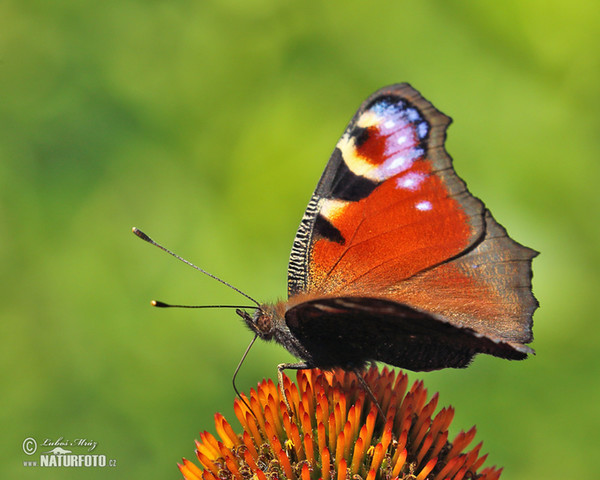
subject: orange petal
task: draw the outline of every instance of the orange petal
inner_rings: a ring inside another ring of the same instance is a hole
[[[178,464],[179,469],[184,476],[186,480],[202,480],[202,471],[195,464],[184,458],[183,460],[183,464]]]
[[[338,471],[337,480],[346,480],[347,470],[347,464],[346,459],[342,458],[338,466]]]
[[[220,413],[215,413],[215,424],[216,430],[225,445],[230,448],[237,446],[241,443],[238,437],[235,433],[230,425],[226,420]]]
[[[295,478],[288,458],[285,452],[281,449],[279,449],[277,453],[277,457],[282,467],[285,474],[288,479],[292,479]]]
[[[321,472],[323,480],[330,480],[330,473],[331,469],[330,458],[330,454],[329,450],[326,446],[321,452]]]
[[[434,458],[428,462],[418,475],[417,474],[416,480],[425,480],[425,479],[433,469],[435,466],[437,462],[437,458]]]
[[[402,468],[405,464],[407,456],[407,450],[404,448],[398,455],[398,456],[394,464],[394,466],[392,472],[392,478],[398,477]]]

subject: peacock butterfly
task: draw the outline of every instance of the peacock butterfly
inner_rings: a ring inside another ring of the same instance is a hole
[[[182,259],[134,228],[135,234],[241,293],[257,304],[252,315],[240,308],[236,310],[256,336],[264,340],[274,340],[300,359],[300,363],[284,363],[277,366],[281,382],[283,369],[335,368],[359,370],[372,360],[416,371],[466,367],[476,354],[484,353],[507,359],[521,360],[534,351],[526,345],[532,341],[532,316],[538,305],[531,289],[531,263],[537,252],[512,240],[481,201],[469,193],[464,182],[457,176],[444,146],[447,127],[451,121],[407,83],[384,87],[367,98],[351,120],[338,143],[311,198],[293,242],[288,269],[288,300],[262,305],[233,286]],[[154,306],[172,306],[158,301]]]
[[[274,304],[261,304],[252,315],[243,310],[237,311],[252,331],[263,340],[276,340],[302,362],[278,365],[280,377],[283,369],[329,368],[360,369],[368,362],[377,361],[416,371],[466,367],[478,352],[518,361],[534,351],[525,344],[532,342],[532,316],[538,304],[531,290],[531,263],[537,252],[512,240],[479,198],[472,196],[454,170],[444,146],[446,130],[451,121],[407,83],[384,87],[367,98],[351,120],[337,144],[303,216],[292,247],[288,269],[288,299]]]

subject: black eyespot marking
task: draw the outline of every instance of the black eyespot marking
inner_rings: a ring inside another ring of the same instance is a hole
[[[333,225],[324,217],[320,213],[315,220],[314,231],[316,234],[333,242],[343,245],[345,244],[345,240],[340,231]]]
[[[368,139],[370,135],[368,130],[369,129],[360,127],[356,127],[350,132],[350,136],[355,139],[355,145],[357,148],[364,144]]]
[[[326,198],[338,199],[348,201],[358,201],[368,196],[378,185],[378,183],[369,179],[355,174],[349,169],[344,160],[341,151],[336,148],[332,156],[339,164],[334,176],[329,185],[329,191],[325,192]]]

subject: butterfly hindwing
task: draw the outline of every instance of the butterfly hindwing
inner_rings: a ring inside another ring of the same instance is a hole
[[[467,366],[476,353],[486,353],[505,358],[524,359],[528,350],[517,349],[507,343],[481,336],[471,329],[458,327],[442,319],[416,310],[403,304],[380,299],[361,297],[337,297],[310,300],[291,308],[286,314],[286,322],[291,332],[302,344],[311,357],[306,359],[309,363],[325,367],[359,368],[368,360],[375,360],[416,371],[426,371],[449,367],[459,368]]]

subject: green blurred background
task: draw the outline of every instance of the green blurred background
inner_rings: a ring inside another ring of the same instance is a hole
[[[100,2],[8,0],[0,8],[0,252],[2,279],[1,324],[0,477],[5,478],[179,478],[176,461],[194,457],[193,440],[202,429],[213,431],[213,412],[220,411],[233,421],[231,375],[251,335],[232,311],[157,310],[149,306],[150,299],[199,304],[244,302],[240,296],[133,237],[129,229],[135,225],[184,256],[265,302],[285,295],[287,257],[301,215],[339,135],[364,97],[383,85],[407,80],[454,120],[447,144],[458,172],[516,240],[543,252],[534,262],[534,290],[542,306],[535,316],[535,358],[519,363],[479,357],[470,369],[410,375],[411,379],[424,378],[431,392],[440,390],[442,403],[456,406],[455,432],[476,424],[490,463],[505,467],[505,479],[595,478],[600,423],[598,343],[600,126],[600,3],[584,1],[463,1],[282,2],[274,0],[172,1],[110,1]],[[95,452],[117,460],[117,468],[92,469],[25,468],[24,438],[84,438],[98,442]],[[240,372],[239,387],[245,391],[264,377],[274,377],[277,363],[291,359],[279,346],[257,344]]]

